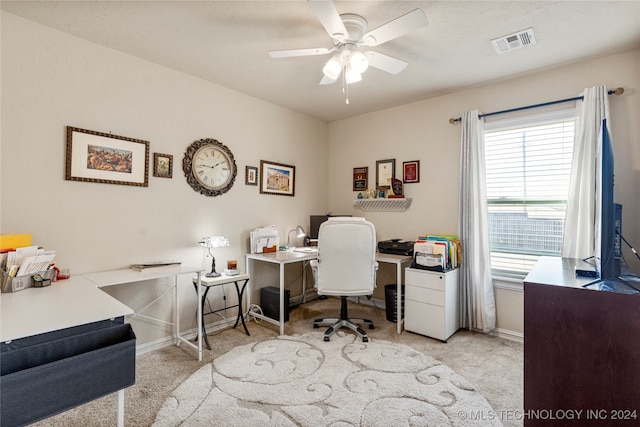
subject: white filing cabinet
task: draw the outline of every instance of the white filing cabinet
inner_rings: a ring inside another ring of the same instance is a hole
[[[404,324],[406,330],[438,339],[444,342],[459,329],[458,273],[458,268],[444,273],[410,268],[405,268],[405,320]]]

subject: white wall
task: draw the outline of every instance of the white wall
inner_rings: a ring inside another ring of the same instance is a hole
[[[57,264],[75,274],[128,267],[132,262],[172,258],[190,265],[210,262],[196,242],[205,235],[224,235],[230,238],[232,247],[216,250],[218,266],[224,268],[227,259],[238,259],[244,269],[243,254],[248,252],[249,230],[259,226],[275,224],[282,234],[300,224],[307,225],[309,213],[325,211],[327,204],[326,161],[327,155],[327,123],[74,37],[2,11],[1,67],[1,200],[0,230],[2,234],[33,233],[34,244],[57,250]],[[65,180],[65,129],[67,125],[150,141],[150,156],[155,152],[173,154],[173,180],[149,176],[149,188]],[[238,172],[235,183],[229,192],[219,197],[204,197],[190,188],[182,170],[182,158],[188,145],[201,138],[215,138],[229,147],[235,156]],[[295,197],[261,195],[258,186],[245,186],[245,165],[260,166],[260,160],[268,160],[296,166]],[[149,299],[149,295],[170,285],[161,281],[144,285],[145,292],[125,287],[108,291],[137,308]],[[166,328],[137,323],[138,342],[160,338],[166,334]],[[183,286],[186,327],[193,324],[194,293],[190,286]],[[157,310],[171,312],[171,302],[162,300]]]
[[[187,264],[210,262],[195,242],[205,235],[224,234],[231,239],[232,248],[215,251],[220,265],[247,252],[248,231],[257,226],[274,223],[283,234],[298,224],[307,225],[309,214],[328,211],[365,216],[376,224],[379,240],[397,237],[411,239],[422,233],[457,233],[460,126],[448,124],[448,119],[474,108],[487,112],[579,95],[583,88],[601,84],[625,87],[625,95],[611,98],[612,130],[616,154],[616,199],[624,205],[624,237],[640,246],[640,192],[635,188],[640,182],[639,120],[640,114],[640,51],[629,52],[464,91],[328,124],[207,82],[134,58],[2,12],[1,83],[0,234],[33,233],[35,243],[57,250],[58,266],[71,268],[72,274],[125,267],[142,259],[176,258]],[[149,188],[64,181],[65,129],[67,125],[151,141],[151,152],[174,154],[173,179],[149,178]],[[421,160],[421,182],[404,186],[407,197],[413,198],[413,205],[404,213],[363,213],[353,209],[352,168],[368,165],[370,183],[375,179],[375,160],[395,158],[398,177],[404,160]],[[195,193],[187,184],[180,166],[185,148],[199,138],[215,138],[232,148],[239,170],[234,187],[222,197],[208,198]],[[260,195],[257,187],[244,185],[244,166],[258,166],[261,159],[296,165],[296,197]],[[500,288],[497,292],[498,327],[516,335],[522,333],[522,295],[517,285],[515,290]],[[170,285],[160,281],[146,285],[142,293],[138,284],[108,291],[136,308]],[[167,336],[167,329],[137,320],[135,326],[139,342],[150,342]],[[193,324],[194,291],[184,285],[184,324]],[[172,310],[170,302],[162,301],[156,312],[162,314]],[[638,272],[640,266],[627,250],[626,257]],[[393,272],[382,272],[380,276],[393,278]],[[299,272],[290,272],[295,281]]]
[[[404,213],[364,213],[366,217],[376,224],[378,239],[400,238],[414,240],[419,234],[434,233],[457,234],[459,173],[460,125],[450,125],[449,118],[457,118],[465,111],[476,109],[482,112],[490,112],[578,96],[584,88],[604,84],[611,88],[622,87],[626,90],[623,96],[610,96],[612,138],[615,146],[616,166],[616,201],[623,204],[623,231],[626,239],[640,247],[640,223],[634,219],[640,217],[640,192],[636,189],[640,183],[640,131],[639,127],[640,107],[640,51],[636,50],[554,69],[515,79],[482,86],[390,109],[330,123],[329,128],[329,211],[363,215],[351,206],[358,193],[352,191],[352,172],[354,167],[369,167],[370,189],[374,187],[376,160],[396,159],[396,177],[402,178],[402,162],[416,160],[421,162],[420,183],[405,184],[405,195],[413,199],[411,207]],[[496,292],[498,328],[519,334],[523,332],[521,287],[502,283]],[[636,272],[640,272],[640,262],[625,248],[625,256]]]

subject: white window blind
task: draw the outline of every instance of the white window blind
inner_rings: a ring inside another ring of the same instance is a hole
[[[571,169],[575,123],[573,110],[546,115],[494,122],[485,124],[485,152],[489,231],[492,272],[496,276],[525,277],[540,256],[561,256],[562,237]]]

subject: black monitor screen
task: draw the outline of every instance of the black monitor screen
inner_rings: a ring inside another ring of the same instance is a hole
[[[327,215],[311,215],[310,218],[310,230],[307,236],[311,239],[318,239],[319,229],[321,224],[329,218]]]
[[[318,239],[318,237],[320,226],[323,222],[327,221],[329,217],[349,217],[352,215],[310,215],[310,225],[309,232],[307,237],[310,239]]]

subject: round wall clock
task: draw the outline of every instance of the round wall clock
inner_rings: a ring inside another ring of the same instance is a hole
[[[186,150],[183,160],[183,170],[188,183],[196,191],[206,196],[218,196],[228,191],[232,186],[237,174],[237,169],[233,154],[228,147],[216,140],[207,138],[194,141]]]

